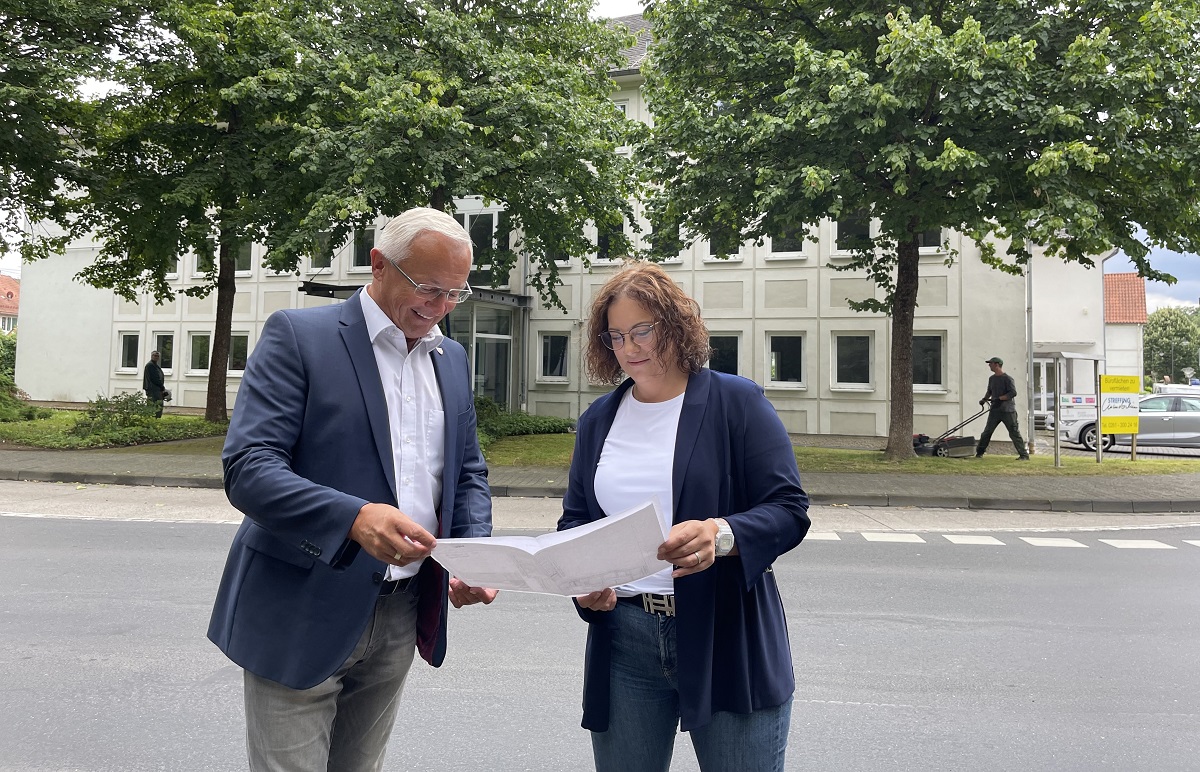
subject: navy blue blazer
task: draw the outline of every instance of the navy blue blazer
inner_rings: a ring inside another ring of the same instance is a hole
[[[725,518],[734,532],[739,554],[717,559],[713,568],[675,580],[678,677],[682,729],[686,731],[707,725],[715,711],[746,713],[783,704],[794,691],[794,677],[785,617],[771,563],[799,544],[809,529],[808,498],[802,489],[791,441],[761,387],[746,379],[705,369],[689,377],[676,438],[672,480],[675,524],[690,519]],[[595,471],[620,401],[633,383],[628,379],[610,394],[596,400],[578,420],[576,445],[559,530],[594,521],[606,515],[597,503],[594,487]],[[609,672],[611,637],[607,626],[608,612],[578,609],[589,625],[585,666],[583,727],[595,731],[607,731],[609,715]]]
[[[350,654],[371,618],[387,566],[347,538],[360,507],[369,502],[397,504],[386,399],[357,293],[346,303],[312,309],[279,311],[271,315],[247,364],[223,451],[224,482],[229,501],[246,516],[233,539],[207,635],[234,662],[253,673],[295,689],[311,688],[332,674]],[[464,347],[447,338],[431,356],[441,393],[445,417],[445,457],[437,537],[488,536],[491,530],[491,502],[485,463],[478,444],[474,405]],[[435,667],[443,661],[446,642],[447,578],[435,561],[425,560],[419,576],[418,650]]]

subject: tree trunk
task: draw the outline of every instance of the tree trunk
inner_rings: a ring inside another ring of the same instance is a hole
[[[890,460],[904,460],[915,456],[912,443],[913,425],[913,376],[912,357],[914,318],[917,301],[919,269],[919,248],[916,242],[897,244],[898,259],[896,283],[893,299],[890,375],[890,425],[885,457]]]
[[[228,421],[227,402],[227,367],[229,359],[232,315],[235,296],[234,255],[236,245],[222,232],[219,247],[215,329],[213,333],[208,370],[208,388],[205,415],[206,421],[223,423]]]

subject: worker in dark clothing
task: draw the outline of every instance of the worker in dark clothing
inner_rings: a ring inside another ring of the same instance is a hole
[[[157,406],[156,417],[161,417],[166,394],[164,372],[160,365],[160,352],[152,351],[150,361],[144,366],[143,389],[149,402]]]
[[[1028,449],[1020,432],[1016,410],[1015,399],[1017,392],[1014,379],[1003,371],[1003,358],[993,357],[986,361],[992,373],[988,381],[987,391],[979,403],[982,407],[987,401],[991,402],[986,426],[977,444],[975,458],[981,458],[987,450],[993,431],[1000,423],[1004,424],[1018,453],[1018,460],[1027,461],[1029,457]]]

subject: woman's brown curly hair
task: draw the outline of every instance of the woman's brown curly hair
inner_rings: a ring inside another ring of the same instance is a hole
[[[661,267],[653,263],[629,260],[606,282],[593,299],[590,312],[586,350],[587,371],[593,383],[618,384],[624,378],[615,353],[603,344],[599,335],[608,329],[608,308],[620,295],[632,299],[648,311],[655,321],[656,348],[666,364],[673,358],[682,371],[688,373],[698,372],[710,356],[709,336],[697,302],[686,294]]]

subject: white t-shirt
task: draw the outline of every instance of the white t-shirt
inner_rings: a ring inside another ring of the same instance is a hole
[[[607,515],[618,514],[656,497],[659,501],[664,530],[668,532],[673,523],[673,501],[672,486],[675,443],[684,394],[663,402],[643,403],[634,398],[632,387],[624,396],[605,441],[595,475],[594,484],[597,501]],[[616,588],[618,596],[626,597],[641,593],[673,594],[672,566],[649,577]]]

